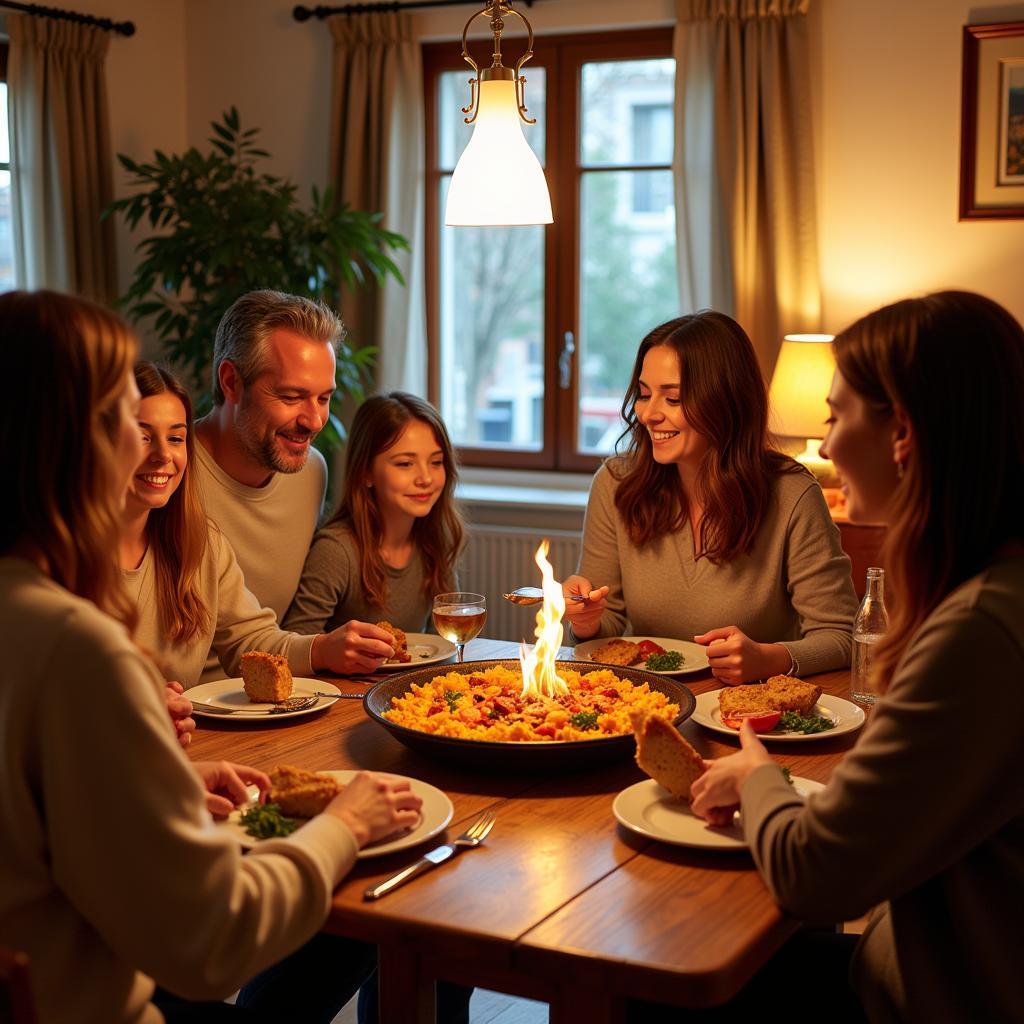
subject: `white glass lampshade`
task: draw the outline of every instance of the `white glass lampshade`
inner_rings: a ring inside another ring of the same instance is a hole
[[[804,438],[823,438],[825,431],[824,421],[827,417],[826,399],[830,391],[835,365],[831,347],[832,335],[820,334],[796,334],[785,336],[775,368],[770,387],[770,401],[774,416],[775,432],[781,436]]]
[[[447,199],[445,223],[450,226],[505,226],[547,224],[552,222],[550,198],[542,167],[523,135],[516,97],[515,83],[511,80],[482,81],[480,88],[479,108],[472,136],[453,172]]]

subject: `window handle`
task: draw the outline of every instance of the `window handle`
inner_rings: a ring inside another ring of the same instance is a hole
[[[571,387],[572,377],[572,358],[576,348],[573,331],[566,331],[563,335],[563,344],[559,359],[559,385],[562,390],[566,390]]]

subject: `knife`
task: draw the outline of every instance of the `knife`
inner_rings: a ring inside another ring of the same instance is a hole
[[[376,900],[416,877],[435,867],[453,857],[459,848],[452,844],[445,844],[428,852],[418,860],[381,883],[364,891],[363,898],[368,901]]]

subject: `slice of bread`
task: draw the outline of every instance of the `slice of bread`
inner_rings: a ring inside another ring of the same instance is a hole
[[[291,695],[293,687],[293,678],[287,659],[282,655],[271,654],[264,652],[248,652],[241,657],[241,670],[244,688],[251,702],[262,702],[279,703],[285,700]]]
[[[411,659],[407,646],[407,638],[405,632],[385,620],[377,622],[376,626],[391,634],[395,653],[387,662],[391,663],[408,663]]]
[[[660,716],[640,713],[632,720],[637,742],[636,762],[640,768],[676,798],[690,800],[690,786],[705,770],[703,760],[690,743],[684,739],[673,725]]]
[[[765,683],[747,684],[731,687],[723,687],[719,692],[719,704],[723,718],[745,713],[771,711],[793,711],[804,715],[813,708],[822,693],[821,688],[809,682],[794,677],[781,675],[769,678]]]
[[[269,799],[280,806],[282,813],[292,817],[309,818],[319,814],[344,787],[340,782],[329,776],[288,765],[280,765],[270,771],[272,786]]]
[[[600,663],[626,667],[642,660],[642,656],[638,644],[619,638],[614,638],[594,651],[590,656],[592,661]]]

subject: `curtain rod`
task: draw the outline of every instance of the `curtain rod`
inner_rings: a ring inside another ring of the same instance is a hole
[[[314,17],[321,20],[336,14],[359,14],[397,11],[421,8],[433,8],[466,5],[471,3],[479,6],[483,0],[392,0],[392,2],[366,3],[355,3],[347,5],[330,7],[319,5],[313,8],[298,5],[293,8],[293,19],[302,22]],[[525,5],[532,8],[534,0],[522,0]]]
[[[115,22],[108,18],[102,18],[91,15],[32,4],[19,3],[12,0],[0,0],[0,7],[24,12],[34,16],[70,21],[81,24],[92,25],[107,31],[112,31],[127,37],[133,36],[136,30],[133,22]]]

